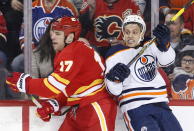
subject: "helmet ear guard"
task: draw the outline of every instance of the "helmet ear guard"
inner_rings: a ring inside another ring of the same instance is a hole
[[[62,17],[53,22],[51,26],[52,29],[55,30],[63,31],[65,35],[66,36],[67,36],[71,33],[74,33],[74,40],[77,40],[79,38],[81,31],[81,25],[78,19],[74,17],[70,17],[64,16],[66,17]]]

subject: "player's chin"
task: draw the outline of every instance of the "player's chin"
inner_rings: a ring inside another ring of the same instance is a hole
[[[128,41],[126,45],[129,47],[133,48],[137,46],[137,44],[135,43],[129,42]]]
[[[57,49],[57,45],[55,44],[52,45],[54,49],[55,51]]]

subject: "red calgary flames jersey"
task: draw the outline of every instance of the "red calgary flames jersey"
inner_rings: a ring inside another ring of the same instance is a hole
[[[54,96],[55,97],[62,92],[67,98],[67,105],[82,104],[90,103],[97,100],[107,96],[108,95],[105,88],[104,81],[104,69],[103,62],[100,56],[95,52],[93,48],[82,42],[78,41],[72,43],[63,49],[61,52],[57,54],[55,59],[54,62],[54,72],[46,78],[40,79],[31,79],[29,85],[29,91],[27,91],[31,94],[34,94],[45,97],[50,97]]]
[[[0,12],[0,33],[5,34],[7,33],[7,29],[6,22],[3,15],[1,11]]]
[[[122,40],[121,25],[122,27],[123,20],[126,15],[133,14],[140,14],[140,11],[138,6],[131,0],[119,0],[118,2],[114,3],[112,7],[108,7],[107,3],[102,0],[96,0],[96,7],[95,12],[93,18],[93,22],[94,30],[93,30],[87,34],[87,38],[91,43],[96,45],[99,46],[105,46],[109,45],[108,40],[113,38],[115,39]]]

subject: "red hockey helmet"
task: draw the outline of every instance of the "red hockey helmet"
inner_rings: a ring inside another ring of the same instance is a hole
[[[81,25],[78,19],[74,17],[70,17],[67,16],[63,17],[62,17],[53,22],[51,28],[52,26],[53,31],[54,30],[64,31],[65,36],[69,35],[70,33],[74,33],[75,37],[74,36],[74,40],[77,40],[79,38],[81,31]]]

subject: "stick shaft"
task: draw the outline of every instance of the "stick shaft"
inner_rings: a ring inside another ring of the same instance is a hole
[[[38,100],[32,96],[31,95],[31,99],[34,104],[39,108],[43,107],[42,106],[40,103],[39,101],[38,103]]]

